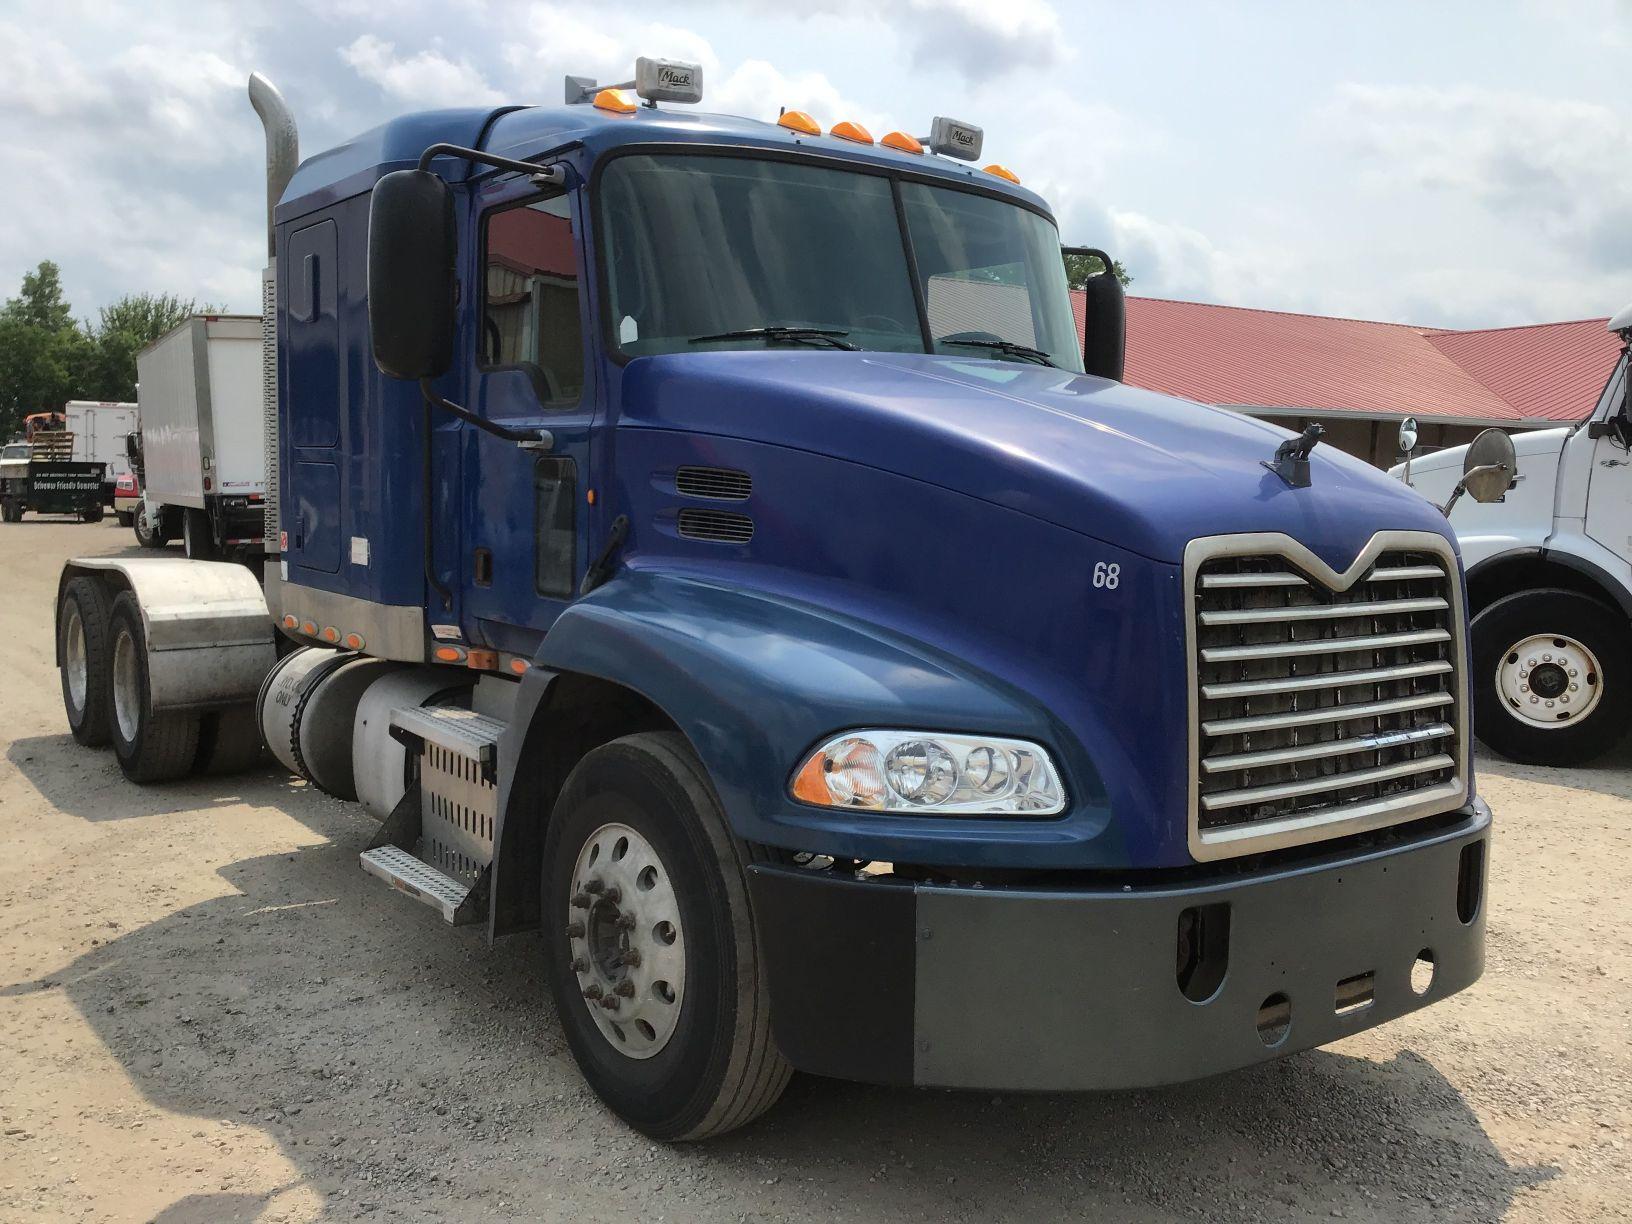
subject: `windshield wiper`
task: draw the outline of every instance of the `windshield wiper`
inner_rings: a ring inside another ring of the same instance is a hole
[[[938,344],[950,344],[991,349],[1009,355],[1057,368],[1046,352],[1031,346],[1008,340],[961,339],[952,337],[941,337],[936,339]]]
[[[848,351],[859,351],[859,346],[844,340],[849,331],[793,326],[777,326],[773,325],[691,337],[689,343],[743,339],[764,339],[769,342],[798,343],[829,346]]]

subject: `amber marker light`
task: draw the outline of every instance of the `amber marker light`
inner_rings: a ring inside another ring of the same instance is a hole
[[[348,649],[357,650],[363,650],[365,643],[364,638],[360,635],[356,633],[349,633],[345,635],[344,644]]]
[[[443,646],[436,649],[433,656],[440,662],[457,663],[464,659],[464,651],[456,647]]]
[[[828,133],[831,137],[870,145],[874,143],[874,139],[866,128],[859,124],[849,121],[843,121],[834,125]]]
[[[906,133],[898,131],[893,131],[886,134],[880,141],[882,145],[899,151],[911,154],[920,154],[924,152],[923,146],[917,139]]]
[[[315,637],[318,632],[318,627],[314,621],[306,621],[301,626],[301,631],[307,635]]]
[[[1019,186],[1021,181],[1018,176],[1007,168],[999,164],[994,163],[984,167],[984,172],[991,174]]]
[[[637,104],[634,98],[627,90],[616,88],[607,88],[599,91],[593,99],[593,106],[606,112],[618,114],[633,114],[637,109]]]
[[[777,121],[778,125],[803,134],[815,136],[821,136],[821,128],[808,113],[796,110],[787,110],[780,115]]]
[[[299,618],[292,614],[286,614],[282,619],[282,624],[284,628],[293,630],[299,626]]]
[[[519,658],[515,658],[510,661],[509,667],[513,674],[522,675],[528,670],[529,664],[525,659]]]

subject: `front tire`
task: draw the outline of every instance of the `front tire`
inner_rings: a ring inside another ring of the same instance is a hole
[[[110,688],[112,695],[111,739],[118,762],[127,779],[141,784],[180,778],[190,773],[198,754],[199,718],[195,713],[154,712],[151,708],[147,650],[141,615],[134,596],[127,590],[114,601],[111,616]]]
[[[183,537],[185,553],[190,560],[217,560],[221,552],[215,542],[208,512],[202,509],[188,508],[183,511]]]
[[[749,1123],[778,1100],[791,1072],[771,1037],[768,986],[745,878],[746,848],[732,836],[701,764],[678,733],[641,733],[602,746],[585,755],[568,778],[550,820],[545,842],[542,893],[546,976],[569,1044],[588,1083],[619,1116],[646,1134],[665,1141],[700,1140]]]
[[[98,747],[108,744],[110,737],[110,689],[109,685],[111,601],[102,585],[90,577],[77,577],[66,583],[58,611],[58,653],[63,701],[71,733],[76,741],[85,746]]]
[[[168,541],[168,537],[163,520],[163,507],[150,507],[144,502],[134,510],[133,528],[138,544],[145,548],[156,549],[165,547]]]
[[[1472,620],[1472,685],[1475,734],[1488,746],[1507,758],[1527,764],[1574,765],[1608,753],[1624,737],[1632,710],[1632,637],[1626,616],[1589,596],[1559,588],[1510,594],[1485,608]]]

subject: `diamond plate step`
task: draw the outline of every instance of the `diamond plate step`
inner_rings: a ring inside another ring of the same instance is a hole
[[[360,864],[365,871],[385,881],[393,887],[438,910],[446,923],[459,925],[475,920],[474,915],[461,919],[458,910],[470,892],[469,888],[397,846],[384,845],[360,853]]]
[[[491,768],[495,760],[497,743],[506,726],[503,721],[466,709],[454,707],[402,707],[392,711],[391,726]]]

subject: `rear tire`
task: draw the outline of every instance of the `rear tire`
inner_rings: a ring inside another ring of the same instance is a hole
[[[1472,620],[1471,680],[1475,735],[1490,748],[1516,762],[1545,765],[1572,765],[1595,759],[1617,745],[1627,732],[1632,706],[1632,635],[1625,615],[1588,596],[1570,590],[1544,589],[1511,594],[1486,607]]]
[[[213,531],[208,512],[202,509],[188,508],[183,511],[183,538],[186,557],[196,560],[217,560],[221,553],[213,537]]]
[[[82,522],[89,523],[97,523],[101,521],[104,515],[104,508],[100,505],[87,507],[81,511],[80,517]]]
[[[567,778],[546,832],[541,898],[547,978],[567,1040],[586,1079],[606,1104],[632,1126],[662,1141],[701,1140],[742,1126],[775,1104],[792,1072],[771,1037],[768,984],[746,885],[747,848],[731,835],[702,765],[683,738],[675,733],[640,733],[611,742],[586,754]],[[604,846],[614,846],[625,828],[643,856],[620,876]],[[660,1022],[619,1047],[613,1028],[623,1015],[637,1029],[644,1014]],[[642,951],[643,961],[620,969],[612,959],[623,945]],[[618,997],[620,983],[630,987],[616,1010],[603,1009],[596,998]],[[596,901],[588,910],[571,904],[593,893]],[[616,902],[609,902],[610,882],[622,884]],[[660,1010],[665,999],[679,1014],[666,1018]],[[676,979],[646,981],[656,971]],[[607,887],[583,891],[592,878]]]
[[[191,772],[198,753],[199,717],[195,713],[155,712],[151,709],[147,650],[141,616],[134,595],[124,591],[113,603],[111,622],[110,685],[112,696],[111,739],[121,770],[132,782],[149,783],[182,777]]]
[[[12,499],[6,499],[0,506],[0,517],[6,522],[13,523],[20,522],[23,516],[23,508]]]
[[[63,701],[71,733],[79,744],[94,747],[106,746],[110,739],[111,700],[109,683],[111,602],[103,585],[90,577],[77,577],[66,583],[58,611],[57,639]]]
[[[116,511],[116,521],[120,527],[129,528],[133,526],[134,516],[133,512],[129,511]]]

